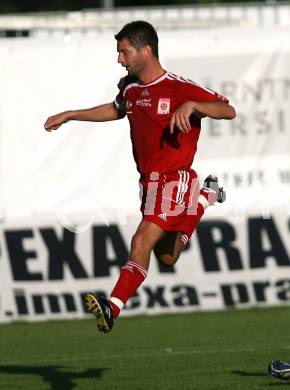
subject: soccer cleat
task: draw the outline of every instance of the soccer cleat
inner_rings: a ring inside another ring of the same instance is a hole
[[[113,313],[112,307],[106,299],[102,297],[97,297],[92,293],[87,293],[85,299],[86,307],[89,312],[93,314],[96,318],[97,326],[99,331],[106,333],[110,332],[114,324]]]
[[[218,178],[217,177],[213,175],[209,175],[204,181],[203,186],[204,189],[209,189],[213,190],[216,194],[217,198],[216,201],[220,203],[221,203],[225,202],[226,198],[226,191],[222,188],[224,187],[219,187],[218,180]]]
[[[286,362],[281,360],[275,360],[270,363],[268,367],[268,374],[279,379],[286,380],[290,380],[290,362]]]

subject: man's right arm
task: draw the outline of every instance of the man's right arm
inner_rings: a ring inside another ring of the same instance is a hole
[[[56,130],[64,123],[66,123],[72,120],[83,121],[102,122],[115,120],[120,118],[120,116],[117,109],[114,105],[114,103],[105,103],[107,104],[100,105],[92,108],[86,109],[66,111],[52,116],[48,118],[44,125],[45,129],[48,131]]]

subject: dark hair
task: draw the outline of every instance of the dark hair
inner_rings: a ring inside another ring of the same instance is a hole
[[[134,21],[127,24],[115,35],[115,39],[120,42],[123,38],[128,39],[129,43],[136,49],[138,50],[147,45],[151,47],[153,55],[158,58],[158,36],[156,31],[153,26],[149,23],[145,21]]]

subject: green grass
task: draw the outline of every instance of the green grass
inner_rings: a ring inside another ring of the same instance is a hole
[[[95,389],[108,390],[190,390],[233,390],[242,389],[249,390],[282,389],[290,384],[267,376],[267,366],[270,360],[277,358],[290,360],[290,307],[276,308],[154,316],[143,316],[119,319],[111,334],[100,334],[95,332],[94,320],[68,321],[54,321],[38,323],[19,323],[0,326],[0,390],[91,390]]]

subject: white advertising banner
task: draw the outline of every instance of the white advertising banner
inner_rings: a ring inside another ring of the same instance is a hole
[[[196,310],[204,310],[272,304],[289,304],[290,296],[289,219],[281,209],[266,219],[257,214],[244,217],[235,216],[224,218],[206,218],[199,225],[191,241],[174,267],[167,268],[162,266],[152,257],[148,276],[134,297],[128,302],[124,314],[154,313]],[[1,261],[0,265],[1,277],[1,321],[18,320],[34,320],[48,318],[78,318],[84,316],[84,296],[89,290],[108,297],[119,274],[120,267],[125,264],[128,257],[130,241],[138,220],[133,218],[104,225],[102,222],[94,222],[84,232],[76,234],[65,228],[58,221],[40,220],[35,218],[22,225],[11,223],[1,230]],[[80,225],[85,223],[80,219],[75,219]]]
[[[115,99],[119,78],[125,73],[116,61],[117,53],[112,33],[60,37],[6,40],[0,40],[0,219],[0,321],[84,317],[83,295],[88,291],[96,291],[108,295],[113,288],[121,266],[127,261],[131,238],[139,221],[138,177],[133,160],[127,119],[108,123],[70,122],[53,133],[45,133],[43,124],[48,116],[67,109],[91,107]],[[216,121],[204,119],[198,150],[193,166],[202,179],[210,173],[217,174],[227,193],[227,202],[208,209],[186,250],[173,268],[162,268],[153,256],[148,277],[127,306],[123,314],[154,313],[184,310],[203,310],[271,304],[290,304],[290,86],[290,51],[289,28],[254,29],[254,27],[159,32],[161,61],[165,68],[215,90],[229,98],[238,113],[234,121]]]

